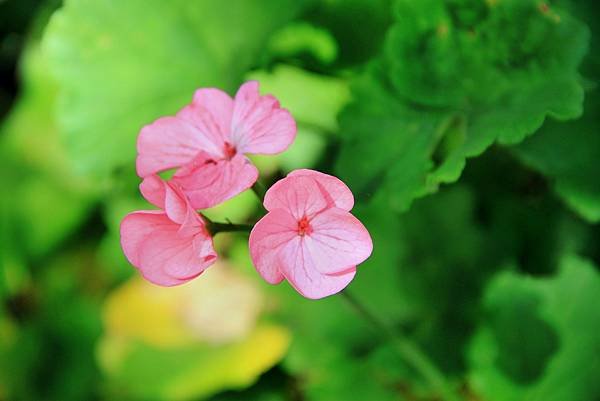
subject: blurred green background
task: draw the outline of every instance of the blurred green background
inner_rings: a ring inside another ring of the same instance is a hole
[[[221,261],[193,283],[175,288],[159,288],[143,282],[123,257],[118,240],[118,222],[130,211],[149,208],[138,193],[134,167],[136,138],[141,126],[188,104],[196,87],[217,86],[232,94],[245,79],[259,79],[263,93],[274,93],[297,120],[300,132],[292,148],[279,156],[254,158],[267,185],[295,168],[312,168],[338,175],[352,188],[358,200],[354,212],[370,230],[374,241],[374,255],[362,265],[348,291],[374,314],[420,349],[442,372],[459,401],[599,401],[600,393],[600,6],[593,0],[235,0],[0,0],[0,400],[436,401],[445,399],[338,295],[319,301],[307,301],[285,284],[275,287],[262,282],[249,261],[246,234],[221,234],[216,240]],[[250,191],[206,213],[213,219],[252,223],[261,215],[260,203]]]

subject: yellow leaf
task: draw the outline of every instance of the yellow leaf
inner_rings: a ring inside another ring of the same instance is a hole
[[[223,343],[234,341],[248,335],[254,326],[263,304],[262,296],[254,282],[237,273],[224,263],[220,262],[212,266],[199,277],[182,286],[168,288],[155,286],[138,277],[132,279],[116,290],[108,297],[104,309],[104,320],[106,329],[109,335],[138,339],[150,345],[166,348],[183,346],[200,342]]]
[[[181,400],[188,399],[192,394],[197,397],[204,397],[226,388],[233,389],[248,387],[256,381],[260,375],[279,362],[286,353],[290,343],[291,336],[288,330],[282,327],[267,324],[257,327],[249,337],[240,343],[232,344],[208,353],[207,358],[195,368],[175,378],[165,389],[164,398],[171,400]]]

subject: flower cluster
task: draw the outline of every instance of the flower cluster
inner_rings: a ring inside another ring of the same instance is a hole
[[[197,210],[211,207],[235,196],[254,185],[258,178],[258,171],[245,154],[274,154],[282,152],[290,146],[296,136],[296,124],[288,111],[282,108],[274,96],[259,96],[258,83],[251,81],[242,85],[233,99],[219,89],[201,89],[196,92],[191,103],[174,116],[164,117],[143,128],[138,136],[136,170],[142,180],[140,190],[145,199],[161,210],[131,212],[123,220],[121,226],[121,245],[128,260],[150,282],[164,286],[172,286],[182,284],[198,276],[215,262],[217,256],[213,246],[211,226]],[[350,212],[354,202],[352,194],[346,185],[335,177],[312,170],[296,170],[269,188],[264,198],[264,207],[268,212],[252,229],[249,240],[251,258],[260,275],[269,283],[276,284],[286,279],[299,292],[307,298],[320,298],[339,292],[355,277],[356,265],[368,258],[372,250],[371,238],[365,227]],[[156,174],[171,169],[176,171],[167,182]]]

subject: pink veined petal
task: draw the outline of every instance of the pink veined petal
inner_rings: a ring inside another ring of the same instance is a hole
[[[157,281],[166,275],[174,279],[188,281],[198,276],[215,261],[214,252],[202,255],[198,255],[197,248],[194,243],[199,235],[202,239],[208,239],[204,233],[200,233],[195,236],[182,236],[178,235],[180,225],[174,224],[171,226],[162,228],[155,231],[143,241],[139,252],[140,270],[147,279],[157,284],[164,285],[168,284]]]
[[[325,275],[334,276],[342,276],[347,274],[357,269],[357,266],[351,266],[341,271],[335,273],[327,274]]]
[[[178,225],[170,220],[163,211],[139,211],[128,214],[123,220],[120,227],[121,243],[124,253],[130,263],[138,269],[146,279],[156,284],[164,286],[171,286],[185,283],[188,280],[175,277],[165,272],[161,266],[149,266],[146,260],[144,249],[146,248],[148,240],[158,233],[165,232],[171,232],[178,229]]]
[[[145,199],[154,205],[164,210],[169,218],[174,222],[182,225],[188,217],[190,208],[187,200],[184,194],[176,183],[164,181],[156,175],[152,175],[145,178],[140,185],[140,190]],[[196,213],[191,212],[199,219]]]
[[[140,191],[145,199],[152,204],[160,209],[164,209],[165,205],[165,182],[161,178],[154,174],[144,178],[139,187]]]
[[[139,258],[139,251],[141,247],[141,243],[156,230],[160,230],[163,226],[173,224],[167,217],[163,211],[155,210],[157,211],[136,211],[128,214],[122,221],[120,227],[120,238],[122,248],[126,257],[131,264],[138,268],[140,263]]]
[[[224,142],[229,140],[229,136],[233,110],[233,99],[226,93],[218,89],[212,88],[199,89],[195,92],[192,104],[186,107],[177,114],[177,117],[184,119],[193,125],[197,130],[202,139],[202,150],[215,155],[223,156]]]
[[[311,233],[304,236],[304,243],[307,252],[310,256],[315,268],[323,274],[335,274],[361,263],[369,257],[372,251],[372,241],[368,231],[358,219],[346,211],[336,208],[331,208],[316,216],[310,221]]]
[[[178,279],[171,276],[161,270],[150,271],[146,270],[140,270],[140,273],[144,279],[154,284],[165,287],[170,287],[184,284],[194,278],[186,279]]]
[[[259,96],[259,84],[255,81],[249,81],[242,85],[235,96],[230,135],[231,141],[241,153],[275,154],[283,151],[288,148],[295,139],[297,128],[294,120],[289,111],[280,107],[279,102],[271,95]]]
[[[321,191],[315,180],[310,177],[300,176],[298,177],[287,177],[274,184],[266,193],[263,203],[266,209],[270,211],[277,209],[283,209],[289,211],[298,221],[305,216],[310,217],[321,212],[329,207],[329,200]]]
[[[136,162],[137,174],[142,178],[158,172],[181,166],[191,161],[202,148],[203,142],[201,136],[196,128],[181,118],[168,116],[161,118],[149,125],[143,127],[138,137],[137,144],[137,148],[138,154]]]
[[[258,177],[258,171],[244,155],[238,153],[230,160],[225,159],[215,160],[208,154],[201,152],[195,160],[178,171],[171,180],[181,187],[194,209],[201,209],[211,207],[231,198],[249,188],[255,183]]]
[[[284,276],[299,293],[307,298],[314,299],[318,299],[335,294],[342,290],[351,282],[355,275],[356,269],[349,269],[342,274],[330,275],[320,273],[315,267],[310,255],[303,243],[303,237],[297,236],[286,244],[279,253],[279,267]]]
[[[213,240],[208,233],[204,232],[195,236],[193,242],[193,247],[194,251],[198,258],[203,259],[207,263],[211,264],[217,259],[217,254],[214,248]]]
[[[307,169],[299,169],[293,171],[288,174],[288,177],[297,177],[301,176],[310,177],[314,179],[325,196],[329,198],[332,206],[348,211],[350,211],[354,205],[354,198],[352,193],[345,183],[336,177],[318,171]]]
[[[209,236],[208,232],[205,227],[205,223],[203,219],[187,204],[186,210],[186,214],[182,222],[177,234],[180,237],[186,237],[194,235],[201,233],[206,236]]]
[[[190,208],[188,201],[180,188],[178,188],[177,184],[173,182],[164,182],[165,194],[165,198],[164,209],[169,218],[173,221],[179,224],[183,224],[189,214]]]
[[[289,241],[298,236],[297,229],[297,221],[287,212],[281,209],[277,209],[270,212],[257,222],[250,234],[249,241],[250,255],[254,265],[261,276],[270,284],[279,284],[284,278],[278,267],[278,256],[279,252]]]

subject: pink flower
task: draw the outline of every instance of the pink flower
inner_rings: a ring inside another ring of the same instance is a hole
[[[152,175],[144,180],[140,186],[142,193],[147,200],[163,210],[138,211],[128,214],[123,220],[120,227],[121,245],[128,260],[149,281],[162,286],[172,286],[182,284],[196,277],[213,264],[216,258],[212,240],[201,217],[194,211],[180,189],[172,183],[167,183]]]
[[[255,226],[251,232],[249,242],[251,257],[255,266],[262,277],[271,284],[279,284],[285,277],[299,293],[308,298],[316,299],[337,293],[347,286],[354,277],[357,265],[369,257],[372,251],[372,241],[368,232],[359,220],[349,213],[354,204],[353,195],[346,185],[335,177],[311,170],[296,170],[275,184],[267,192],[264,201],[264,205],[268,212]]]
[[[142,128],[138,140],[137,173],[142,178],[166,170],[177,168],[172,180],[183,189],[194,209],[201,209],[216,205],[251,187],[258,179],[258,171],[244,155],[249,154],[275,154],[284,151],[294,140],[297,126],[289,112],[281,108],[278,101],[271,95],[260,96],[258,91],[259,83],[251,80],[240,87],[234,99],[221,90],[209,88],[196,91],[192,103],[184,108],[175,116],[164,117]]]

